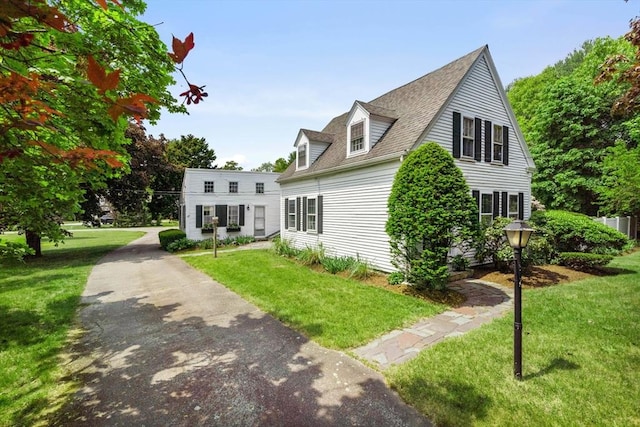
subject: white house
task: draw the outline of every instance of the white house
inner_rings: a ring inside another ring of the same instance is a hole
[[[394,271],[390,256],[389,238],[385,231],[388,197],[397,171],[406,154],[428,140],[436,142],[450,152],[478,202],[480,221],[487,222],[498,216],[528,218],[530,214],[531,178],[535,166],[507,99],[488,48],[484,46],[428,74],[368,102],[355,101],[349,111],[331,120],[321,132],[302,129],[295,140],[297,159],[278,179],[281,189],[281,236],[300,248],[322,245],[328,254],[336,256],[358,256],[382,271]]]
[[[212,217],[218,217],[218,234],[222,239],[228,236],[249,235],[259,238],[266,238],[278,232],[280,227],[280,191],[277,181],[278,173],[255,172],[214,169],[199,169],[187,168],[184,174],[181,194],[180,229],[184,231],[189,239],[202,240],[211,237]]]

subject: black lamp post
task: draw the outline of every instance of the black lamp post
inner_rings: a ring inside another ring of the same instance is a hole
[[[521,309],[521,259],[522,249],[526,247],[530,237],[534,230],[521,220],[515,220],[504,228],[505,233],[510,245],[514,251],[515,264],[514,269],[515,278],[514,287],[514,375],[517,380],[522,380],[522,332]]]

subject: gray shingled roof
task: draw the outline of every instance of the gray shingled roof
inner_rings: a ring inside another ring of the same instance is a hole
[[[396,153],[400,154],[412,148],[437,114],[444,106],[477,59],[488,48],[484,46],[434,71],[407,84],[393,90],[367,103],[358,102],[372,114],[397,119],[373,148],[366,154],[347,158],[346,140],[347,136],[346,121],[350,111],[332,119],[322,131],[321,135],[333,135],[333,142],[317,160],[305,170],[295,171],[295,162],[279,177],[278,182],[300,179],[325,170],[357,163],[373,162],[378,158]]]
[[[310,141],[329,143],[333,143],[334,135],[332,134],[321,132],[314,131],[306,129],[301,129],[301,132],[305,134]]]

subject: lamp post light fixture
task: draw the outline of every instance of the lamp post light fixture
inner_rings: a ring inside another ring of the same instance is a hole
[[[521,307],[521,259],[522,249],[526,247],[531,236],[534,230],[529,227],[527,223],[521,220],[514,220],[504,228],[505,233],[510,245],[513,249],[515,262],[514,269],[515,278],[514,285],[514,375],[517,380],[522,380],[522,330]]]

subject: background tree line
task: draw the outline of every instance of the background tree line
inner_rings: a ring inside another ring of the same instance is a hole
[[[640,119],[637,100],[640,86],[640,67],[638,23],[637,18],[631,22],[631,32],[619,39],[601,38],[586,42],[563,60],[545,69],[538,75],[515,80],[507,89],[507,94],[537,167],[532,183],[532,194],[548,208],[565,210],[592,215],[640,215]]]

